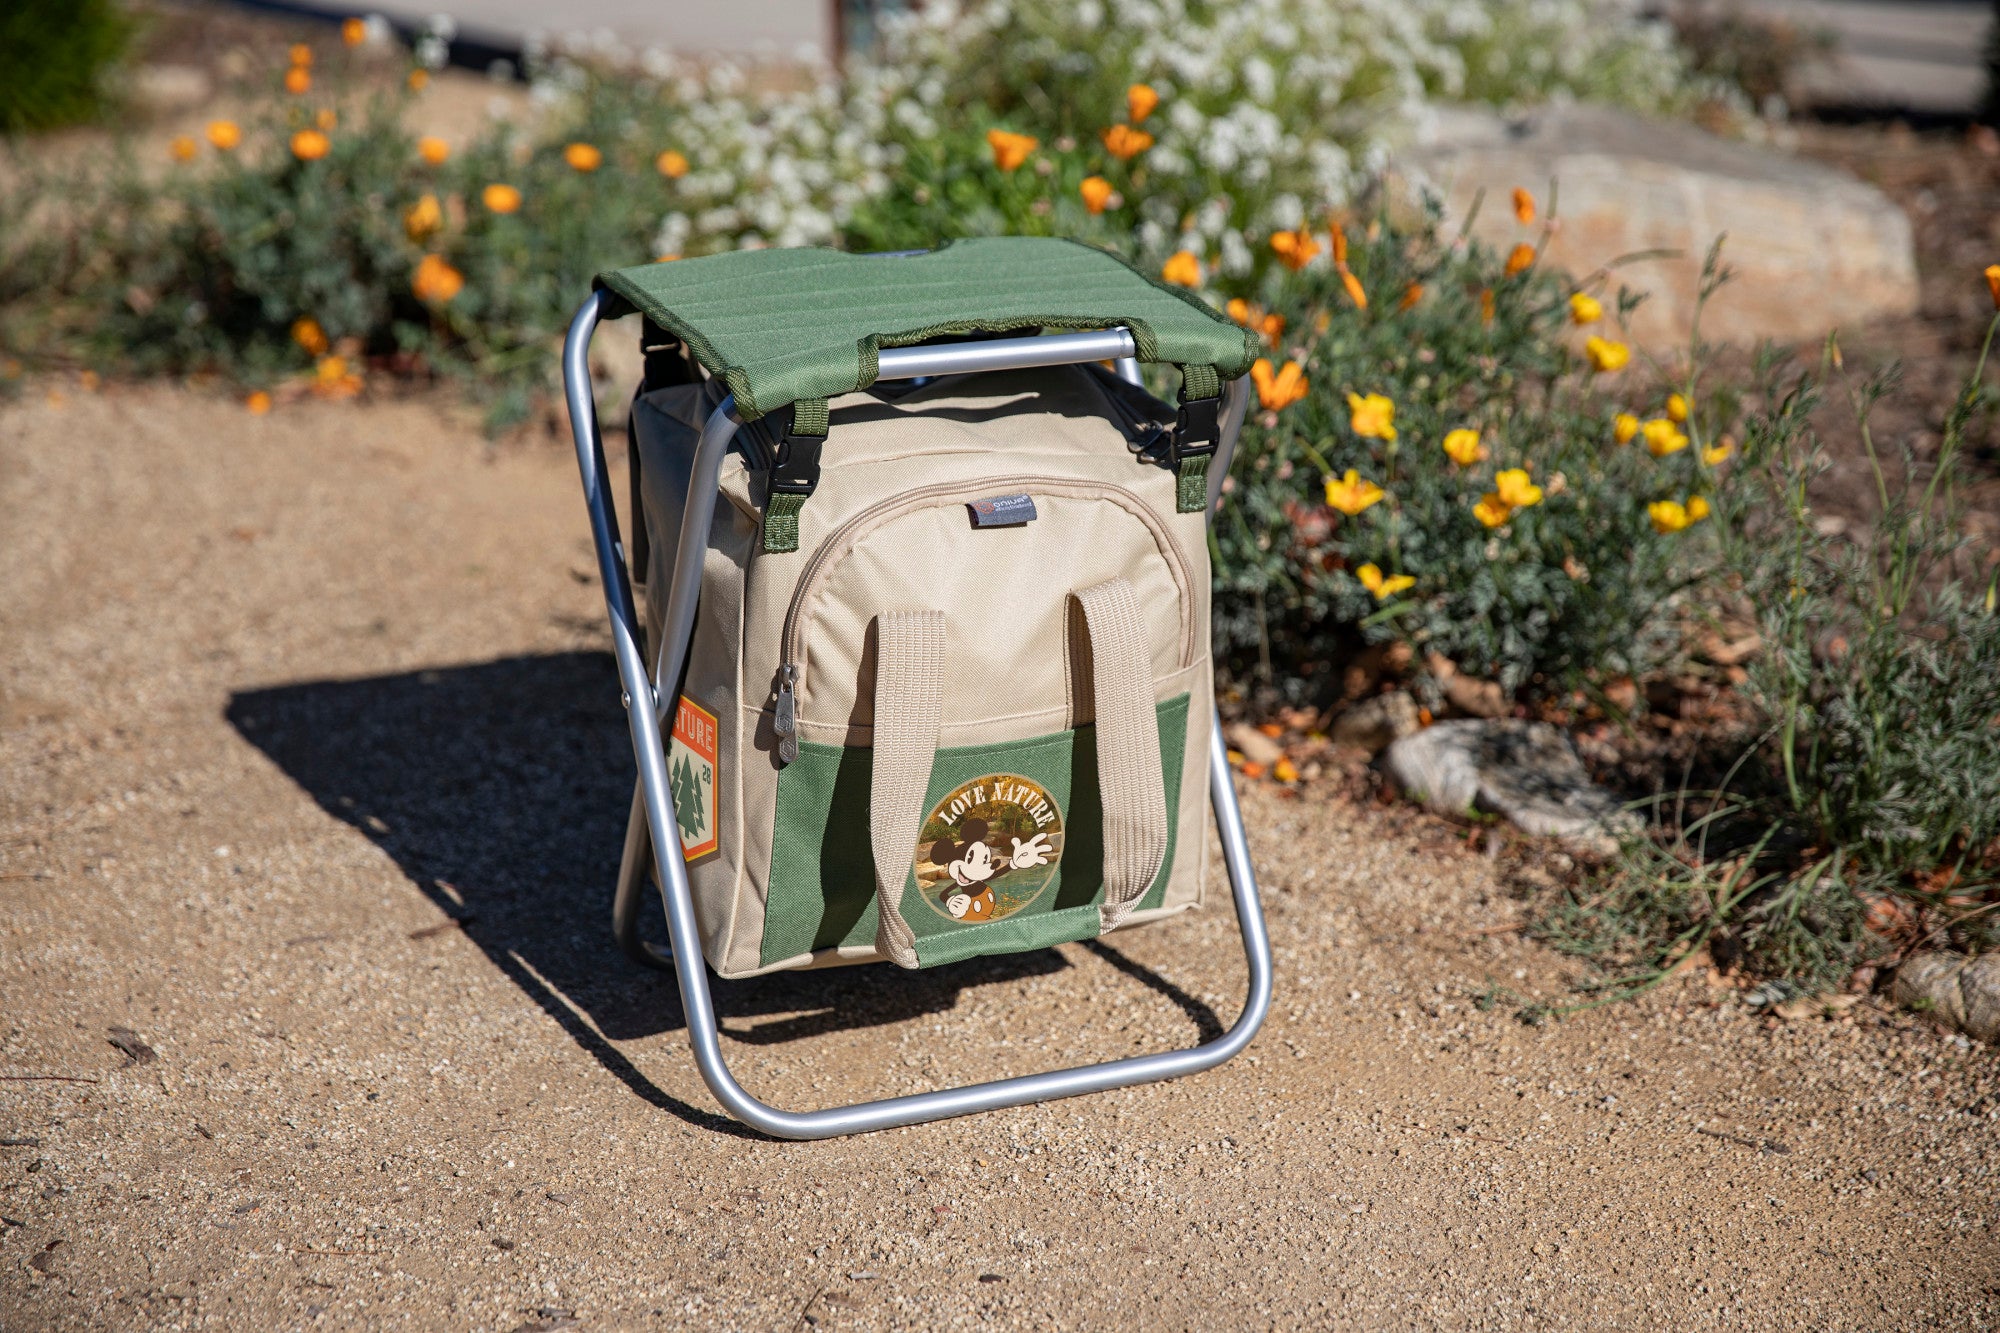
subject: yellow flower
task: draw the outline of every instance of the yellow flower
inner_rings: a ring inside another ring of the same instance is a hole
[[[1239,324],[1248,326],[1255,314],[1254,308],[1246,299],[1238,297],[1230,299],[1226,304],[1225,309],[1230,318]]]
[[[1154,142],[1154,137],[1149,133],[1135,129],[1128,125],[1118,124],[1103,131],[1101,137],[1108,151],[1120,161],[1127,161],[1150,148]]]
[[[313,53],[311,48],[303,43],[295,43],[289,47],[289,62],[292,67],[297,68],[309,67],[313,61]]]
[[[1357,578],[1368,591],[1379,601],[1386,600],[1401,591],[1414,585],[1414,577],[1406,575],[1384,576],[1378,567],[1371,562],[1360,566],[1355,572]]]
[[[1343,479],[1327,478],[1324,483],[1326,504],[1348,516],[1357,515],[1380,501],[1386,492],[1372,482],[1360,478],[1357,470],[1348,468]]]
[[[419,299],[427,302],[446,303],[458,294],[464,283],[463,275],[436,254],[427,254],[419,264],[413,277],[412,290]]]
[[[1094,175],[1084,179],[1080,184],[1079,191],[1088,211],[1094,215],[1103,213],[1115,191],[1110,182],[1103,177]]]
[[[1532,266],[1536,257],[1534,247],[1525,243],[1514,246],[1505,264],[1505,275],[1511,277],[1517,275]]]
[[[522,195],[520,189],[508,184],[495,183],[487,185],[482,192],[482,202],[487,209],[496,214],[510,214],[518,210],[522,201]]]
[[[337,113],[331,108],[323,108],[316,113],[314,122],[317,128],[323,131],[330,131],[336,127],[338,118]]]
[[[1308,389],[1302,367],[1290,359],[1274,373],[1271,361],[1267,358],[1260,358],[1252,365],[1251,376],[1259,394],[1261,404],[1266,410],[1277,411],[1304,397]]]
[[[1271,249],[1289,269],[1295,272],[1303,268],[1319,251],[1319,246],[1311,234],[1302,227],[1296,231],[1280,231],[1273,233],[1269,239]]]
[[[349,47],[361,46],[367,35],[367,25],[361,18],[351,17],[342,22],[341,31],[343,43]]]
[[[421,92],[427,85],[430,77],[427,71],[421,68],[411,70],[405,83],[411,92]]]
[[[1424,290],[1421,284],[1413,281],[1406,288],[1398,304],[1398,309],[1405,312],[1418,304],[1422,297]]]
[[[295,157],[302,161],[312,162],[325,157],[330,150],[330,141],[325,134],[317,130],[301,130],[294,134],[290,142],[290,147]]]
[[[1709,504],[1706,498],[1698,495],[1692,497],[1687,501],[1686,510],[1690,523],[1700,521],[1706,518],[1711,512]]]
[[[1496,304],[1494,294],[1490,288],[1481,290],[1479,297],[1479,301],[1482,325],[1490,327],[1495,320],[1496,310]]]
[[[1656,531],[1662,535],[1683,531],[1692,521],[1687,510],[1681,503],[1669,499],[1650,503],[1647,512]]]
[[[1668,418],[1655,418],[1644,423],[1641,430],[1648,451],[1656,458],[1663,458],[1689,446],[1689,438]]]
[[[602,163],[602,152],[594,146],[581,142],[573,142],[566,146],[563,153],[564,159],[572,169],[581,173],[594,172]]]
[[[231,151],[240,144],[242,136],[240,128],[235,122],[227,120],[217,120],[209,123],[206,130],[206,136],[211,144],[219,151]]]
[[[1614,440],[1621,445],[1629,443],[1638,433],[1640,429],[1639,419],[1631,413],[1621,412],[1615,416],[1613,424]]]
[[[1511,509],[1531,507],[1540,503],[1544,497],[1542,489],[1532,483],[1527,469],[1505,469],[1495,475],[1496,494],[1501,502]]]
[[[1614,372],[1624,367],[1630,360],[1630,348],[1625,344],[1592,335],[1586,340],[1585,349],[1586,357],[1594,370],[1600,373]]]
[[[1495,528],[1507,522],[1511,514],[1511,509],[1498,494],[1489,492],[1483,496],[1474,506],[1473,512],[1480,522],[1489,528]]]
[[[443,224],[444,219],[441,205],[434,194],[425,194],[405,212],[404,221],[406,233],[412,241],[420,243],[439,229]]]
[[[329,348],[330,340],[318,322],[310,317],[301,317],[291,325],[290,336],[296,344],[315,357],[323,356]]]
[[[1162,269],[1162,278],[1172,284],[1190,287],[1199,285],[1202,277],[1200,262],[1193,253],[1182,249],[1171,256]]]
[[[1300,775],[1298,768],[1288,756],[1280,756],[1275,762],[1272,769],[1272,775],[1277,781],[1288,784],[1298,782]]]
[[[1515,216],[1521,224],[1533,224],[1536,214],[1536,204],[1533,196],[1526,188],[1515,187],[1512,192],[1512,200]]]
[[[1364,396],[1349,391],[1346,398],[1350,408],[1351,427],[1359,436],[1394,441],[1398,436],[1393,423],[1395,404],[1386,396],[1372,393]]]
[[[1579,292],[1572,295],[1569,301],[1572,323],[1581,326],[1596,322],[1603,314],[1603,307],[1600,301],[1586,293]]]
[[[1442,444],[1444,452],[1459,466],[1471,466],[1485,457],[1486,453],[1481,444],[1479,431],[1469,428],[1458,428],[1447,432]]]
[[[1666,410],[1667,417],[1676,424],[1686,423],[1689,413],[1689,405],[1687,399],[1679,393],[1671,393],[1667,401]]]
[[[442,139],[432,136],[424,136],[417,141],[416,147],[419,157],[426,163],[434,166],[441,165],[448,159],[450,152],[449,145]]]
[[[191,136],[182,135],[174,138],[169,145],[169,151],[174,160],[185,163],[192,160],[197,152],[197,143]]]
[[[1735,451],[1735,441],[1726,435],[1718,444],[1703,447],[1701,456],[1704,464],[1712,467],[1730,458]]]
[[[1142,83],[1136,83],[1128,87],[1126,95],[1129,118],[1135,125],[1147,119],[1160,102],[1159,94],[1149,85]]]
[[[1267,343],[1275,346],[1285,331],[1287,322],[1284,316],[1274,313],[1263,315],[1257,326]]]
[[[682,153],[672,148],[659,153],[655,161],[656,169],[665,177],[676,180],[686,175],[690,168],[689,159]]]
[[[272,398],[268,392],[260,390],[248,395],[245,400],[245,408],[250,414],[260,416],[270,412],[272,405]]]
[[[283,83],[286,90],[295,95],[302,95],[310,90],[312,80],[310,72],[306,67],[295,65],[287,70],[284,76]]]
[[[1037,138],[995,128],[988,131],[986,137],[996,166],[1002,171],[1011,172],[1023,165],[1040,142]]]
[[[1986,267],[1984,274],[1995,308],[2000,310],[2000,263]]]
[[[1354,275],[1343,266],[1340,270],[1341,279],[1347,294],[1358,309],[1367,310],[1368,300],[1363,284]]]

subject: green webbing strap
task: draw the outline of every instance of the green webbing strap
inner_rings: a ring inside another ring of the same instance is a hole
[[[772,467],[762,529],[763,551],[771,553],[795,552],[799,545],[799,514],[818,481],[820,448],[829,430],[828,400],[820,398],[799,400],[790,407],[791,425],[776,441],[776,457]]]
[[[1201,512],[1206,508],[1208,491],[1207,480],[1209,456],[1204,456],[1182,458],[1178,470],[1177,511],[1183,513]]]
[[[793,424],[790,432],[795,436],[810,436],[824,438],[829,432],[829,402],[825,398],[800,400],[793,404]]]
[[[780,553],[793,552],[798,549],[799,535],[799,514],[807,497],[803,494],[785,493],[773,493],[768,497],[763,520],[763,548],[765,552]]]
[[[1219,438],[1216,425],[1221,380],[1215,366],[1205,364],[1186,364],[1182,366],[1181,415],[1174,434],[1173,460],[1177,473],[1177,511],[1183,513],[1204,512],[1207,506],[1209,462]],[[1200,454],[1182,454],[1180,450],[1190,423],[1190,406],[1194,403],[1201,403],[1207,428],[1206,448]]]

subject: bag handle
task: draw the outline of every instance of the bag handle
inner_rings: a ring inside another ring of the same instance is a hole
[[[1166,797],[1144,622],[1136,593],[1125,579],[1117,578],[1074,593],[1083,611],[1087,633],[1103,824],[1104,898],[1099,908],[1101,934],[1123,925],[1160,870],[1167,843]],[[919,967],[915,936],[901,909],[938,745],[946,635],[944,612],[903,610],[878,616],[870,817],[878,906],[877,950],[901,968]]]

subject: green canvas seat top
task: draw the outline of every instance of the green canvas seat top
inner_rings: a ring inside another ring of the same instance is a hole
[[[910,345],[945,334],[1030,328],[1097,329],[1123,324],[1134,334],[1139,360],[1209,368],[1222,380],[1246,373],[1259,350],[1256,337],[1185,291],[1139,272],[1114,255],[1075,241],[1052,238],[1001,237],[961,240],[913,257],[873,256],[810,248],[747,250],[605,272],[596,283],[622,300],[608,315],[639,312],[682,339],[705,368],[728,385],[746,421],[801,400],[825,399],[875,382],[878,348]]]

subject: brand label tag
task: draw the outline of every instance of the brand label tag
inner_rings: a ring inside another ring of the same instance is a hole
[[[968,504],[974,527],[981,528],[1022,525],[1034,520],[1038,516],[1032,497],[1026,494],[1014,494],[978,500]]]

